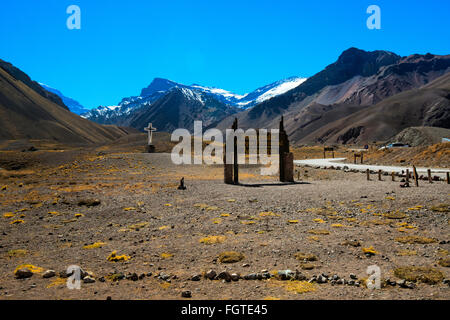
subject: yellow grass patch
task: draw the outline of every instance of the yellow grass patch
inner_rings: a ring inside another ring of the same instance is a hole
[[[127,211],[133,211],[137,209],[134,207],[127,207],[122,210]]]
[[[308,233],[316,235],[329,235],[330,233],[330,231],[323,229],[312,229],[308,231]]]
[[[372,247],[374,246],[369,246],[371,247],[365,248],[363,246],[362,250],[364,254],[375,255],[379,253]]]
[[[318,287],[314,284],[306,281],[283,281],[271,279],[272,280],[269,280],[270,285],[278,286],[281,287],[290,292],[293,292],[299,294],[316,291]]]
[[[221,253],[218,258],[221,263],[233,263],[238,262],[244,259],[246,257],[241,253],[233,251],[227,251]]]
[[[269,211],[265,212],[260,212],[259,215],[261,217],[279,216],[280,215],[273,213],[275,212]]]
[[[317,218],[312,220],[315,222],[318,223],[325,223],[325,221],[324,220],[320,218]]]
[[[413,250],[401,250],[397,252],[396,251],[396,255],[401,256],[412,256],[417,255],[417,251]]]
[[[298,260],[303,261],[318,261],[318,257],[316,255],[309,253],[305,253],[299,252],[295,254],[295,258]]]
[[[291,224],[296,224],[300,221],[298,220],[288,220],[288,223]]]
[[[15,269],[14,273],[21,269],[27,269],[31,271],[33,273],[40,273],[44,271],[44,269],[40,267],[35,266],[31,264],[21,264]]]
[[[242,224],[246,225],[255,224],[256,222],[252,220],[242,220],[241,223]]]
[[[160,230],[165,230],[170,228],[170,226],[165,225],[158,228]]]
[[[24,223],[26,221],[19,219],[17,220],[15,220],[9,223],[12,225],[15,225]]]
[[[281,300],[281,298],[279,298],[271,296],[267,296],[262,299],[264,300]]]
[[[209,207],[209,205],[204,203],[197,203],[193,205],[195,206],[194,207],[202,209],[204,209],[208,207]]]
[[[228,213],[223,213],[219,216],[224,217],[228,217],[231,215]]]
[[[15,216],[15,214],[11,212],[6,212],[8,213],[4,213],[3,216],[5,218],[11,218]]]
[[[84,217],[84,214],[78,213],[77,212],[74,216],[77,218]]]
[[[168,259],[173,257],[173,254],[167,253],[161,253],[160,257],[163,259]]]
[[[145,227],[150,223],[146,222],[141,222],[139,223],[138,223],[128,226],[128,229],[131,230],[137,230]]]
[[[24,249],[17,249],[13,250],[9,250],[8,252],[8,256],[11,257],[22,257],[26,255],[27,255],[28,251]]]
[[[450,258],[448,257],[442,257],[444,258],[440,258],[437,263],[442,266],[447,268],[450,267]]]
[[[48,288],[49,288],[57,286],[63,286],[67,284],[67,279],[59,277],[51,281],[52,282],[45,287]]]
[[[332,224],[331,227],[338,228],[340,228],[347,227],[341,224]]]
[[[440,205],[433,206],[430,208],[432,211],[439,212],[450,212],[450,204],[438,204]]]
[[[442,282],[444,276],[441,271],[435,268],[429,267],[425,267],[407,266],[405,267],[399,267],[394,270],[394,275],[399,278],[414,282],[418,281],[429,284],[436,284]]]
[[[225,242],[226,238],[225,236],[209,236],[200,239],[199,242],[202,243],[209,245],[213,244]]]
[[[398,211],[392,212],[388,212],[383,214],[383,216],[389,219],[403,219],[407,217],[407,215],[403,212],[401,212],[397,210]]]
[[[159,285],[164,289],[166,289],[170,287],[171,285],[172,284],[165,281],[164,282],[160,282]]]
[[[95,243],[88,245],[83,246],[84,249],[92,249],[99,248],[106,244],[105,242],[95,242]]]
[[[113,251],[107,258],[107,260],[111,262],[127,261],[132,258],[131,257],[126,255],[117,255],[117,251]]]

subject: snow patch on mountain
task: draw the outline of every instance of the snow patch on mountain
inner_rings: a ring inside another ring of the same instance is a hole
[[[77,101],[69,97],[64,96],[60,91],[54,88],[42,83],[39,83],[40,86],[44,88],[44,89],[57,95],[61,98],[63,102],[69,109],[72,112],[79,115],[83,114],[89,111],[89,109],[88,109],[83,106]]]
[[[252,107],[257,104],[288,91],[303,83],[306,79],[297,77],[293,77],[278,81],[257,89],[247,94],[241,95],[219,88],[203,86],[196,84],[188,85],[181,84],[170,80],[160,78],[156,78],[151,82],[149,86],[141,90],[141,96],[134,96],[122,99],[118,106],[108,107],[99,107],[88,112],[83,115],[85,118],[102,123],[114,123],[114,119],[126,116],[143,108],[151,107],[152,104],[164,96],[172,90],[179,90],[184,94],[187,99],[196,100],[204,105],[211,98],[230,106],[245,109]]]

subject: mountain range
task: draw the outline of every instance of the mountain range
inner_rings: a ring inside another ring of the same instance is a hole
[[[23,72],[9,63],[0,60],[0,110],[2,126],[0,138],[14,139],[18,137],[60,139],[95,142],[109,140],[127,133],[125,127],[141,131],[150,121],[160,131],[170,132],[177,128],[185,128],[192,130],[194,120],[202,120],[205,128],[216,127],[223,130],[230,127],[233,120],[238,119],[240,128],[278,128],[279,117],[284,116],[286,130],[293,144],[360,144],[391,139],[404,130],[411,127],[433,127],[450,128],[450,55],[416,54],[403,57],[388,51],[367,51],[351,48],[342,52],[335,62],[307,79],[294,77],[272,83],[245,95],[239,95],[222,89],[202,86],[197,84],[186,85],[157,77],[136,96],[123,98],[117,106],[102,106],[84,113],[84,108],[73,99],[65,97],[60,91],[33,81]],[[40,128],[45,121],[48,130]],[[74,131],[80,136],[75,140]],[[95,132],[96,137],[89,136]],[[73,113],[81,113],[80,117]]]
[[[155,77],[148,87],[142,89],[140,95],[124,98],[121,101],[117,106],[101,106],[81,115],[85,118],[102,124],[118,124],[142,129],[141,123],[135,117],[140,114],[139,119],[147,118],[141,115],[147,110],[151,115],[156,115],[154,108],[150,107],[159,99],[164,99],[158,102],[157,106],[172,104],[176,101],[179,103],[183,100],[184,104],[191,105],[195,104],[195,113],[200,114],[205,114],[206,118],[201,116],[195,119],[202,120],[206,123],[210,124],[215,123],[222,119],[220,117],[235,113],[242,109],[246,109],[280,94],[282,94],[304,82],[306,78],[292,77],[290,78],[278,81],[257,89],[250,93],[243,95],[239,95],[223,89],[203,86],[197,84],[189,85],[180,84],[170,80]],[[157,124],[164,130],[169,130],[173,128],[174,122],[166,124],[161,122]],[[183,121],[177,124],[188,129],[193,125]],[[186,120],[192,121],[191,117],[187,117]],[[180,99],[182,94],[185,99]],[[211,112],[216,109],[219,112]],[[175,112],[172,108],[170,112]],[[164,112],[163,109],[158,112]],[[178,99],[174,100],[177,95]]]
[[[387,51],[378,51],[368,52],[354,48],[350,48],[341,54],[338,60],[293,89],[221,121],[217,126],[221,129],[228,128],[237,116],[240,128],[276,128],[281,115],[285,117],[285,127],[292,141],[296,143],[364,143],[385,140],[407,127],[429,125],[450,128],[449,101],[450,96],[449,85],[450,55],[443,56],[430,54],[402,57]]]

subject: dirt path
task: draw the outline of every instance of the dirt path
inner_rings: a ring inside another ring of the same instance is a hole
[[[297,160],[293,160],[296,165],[304,166],[306,165],[318,168],[330,168],[332,167],[341,169],[345,167],[348,169],[352,170],[352,169],[364,172],[368,169],[372,171],[376,171],[381,170],[389,173],[393,172],[398,173],[405,173],[408,168],[411,173],[414,167],[410,166],[396,166],[374,165],[355,164],[349,163],[342,163],[342,161],[348,160],[345,158],[336,158],[332,159],[329,158],[325,159],[317,159]],[[432,174],[440,177],[445,178],[447,172],[450,172],[450,170],[446,169],[438,168],[427,168],[417,167],[416,169],[418,173],[426,174],[428,169],[431,169]]]

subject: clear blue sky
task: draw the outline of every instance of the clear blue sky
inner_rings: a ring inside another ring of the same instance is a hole
[[[32,79],[51,85],[89,108],[101,105],[115,105],[124,97],[136,95],[157,76],[187,84],[198,83],[203,85],[220,87],[241,94],[271,82],[291,76],[309,77],[334,61],[342,51],[352,46],[367,50],[384,49],[403,55],[421,53],[450,54],[450,29],[449,25],[450,1],[442,0],[415,1],[397,0],[348,0],[344,1],[264,0],[194,0],[188,1],[120,0],[13,0],[0,3],[0,58],[12,63],[30,75]],[[371,3],[381,7],[381,30],[368,30],[366,9]],[[66,8],[74,3],[81,8],[81,30],[68,30]]]

